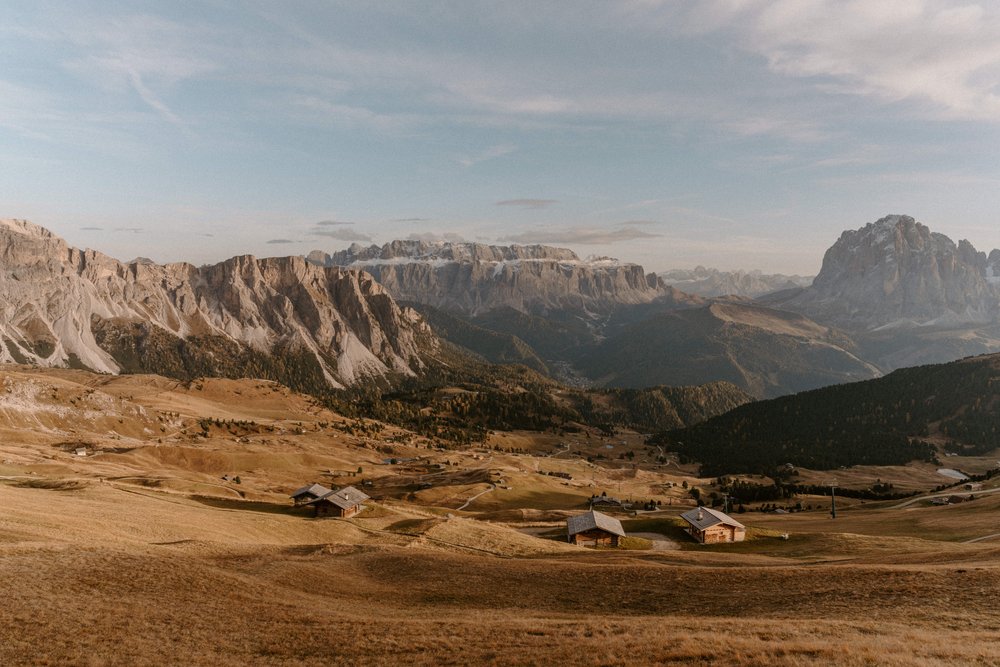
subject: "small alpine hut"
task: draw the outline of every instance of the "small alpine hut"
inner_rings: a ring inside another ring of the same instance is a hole
[[[314,509],[314,516],[332,516],[342,518],[349,518],[359,513],[362,508],[362,503],[371,497],[351,486],[335,491],[330,491],[318,497],[298,504],[301,505],[312,505]]]
[[[567,533],[568,541],[573,544],[588,546],[605,546],[618,547],[619,539],[626,536],[620,521],[603,513],[592,510],[584,514],[567,518]]]
[[[689,524],[686,530],[696,541],[705,544],[739,542],[744,540],[746,531],[745,526],[723,512],[700,506],[682,514],[681,518]]]

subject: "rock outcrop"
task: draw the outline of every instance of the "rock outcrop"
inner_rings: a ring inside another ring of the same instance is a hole
[[[845,231],[825,255],[822,268],[811,286],[781,302],[781,306],[807,314],[815,319],[854,331],[866,331],[882,327],[937,326],[955,326],[995,322],[1000,312],[1000,251],[994,250],[989,256],[976,250],[967,240],[957,243],[904,215],[890,215],[854,231]]]
[[[415,311],[401,307],[368,273],[336,267],[318,267],[299,257],[259,259],[246,255],[201,268],[185,263],[158,265],[143,259],[126,264],[95,251],[75,249],[47,230],[23,220],[1,220],[0,225],[0,334],[3,338],[0,360],[50,366],[75,365],[107,373],[136,370],[192,375],[205,365],[206,374],[241,375],[241,364],[264,370],[282,381],[308,376],[334,387],[349,385],[365,378],[414,374],[422,368],[424,355],[437,341]],[[149,367],[159,357],[168,369]],[[199,340],[203,345],[185,346],[189,340]]]

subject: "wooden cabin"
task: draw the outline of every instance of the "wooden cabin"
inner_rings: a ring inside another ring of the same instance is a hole
[[[603,513],[592,510],[584,514],[567,519],[567,538],[570,543],[585,546],[604,546],[615,547],[619,546],[619,539],[626,536],[620,521]]]
[[[746,531],[745,526],[725,513],[705,507],[700,507],[681,514],[681,518],[688,524],[686,532],[699,542],[705,544],[740,542],[744,540]]]
[[[312,505],[314,509],[314,516],[318,517],[325,516],[330,516],[342,518],[349,518],[359,513],[363,507],[362,503],[371,497],[353,487],[349,486],[336,491],[330,491],[326,494],[304,503],[302,505]]]

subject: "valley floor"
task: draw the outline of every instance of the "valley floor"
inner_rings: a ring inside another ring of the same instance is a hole
[[[782,545],[763,537],[740,548],[654,552],[590,551],[461,518],[436,517],[404,508],[369,510],[370,519],[336,520],[214,507],[194,499],[97,483],[70,491],[0,485],[0,569],[6,600],[0,608],[0,664],[299,664],[316,661],[335,664],[566,664],[634,665],[663,663],[753,665],[778,664],[997,664],[1000,660],[1000,614],[994,600],[1000,584],[1000,543],[959,544],[854,535],[807,536]]]
[[[894,508],[889,504],[849,505],[835,522],[819,511],[785,515],[741,514],[751,533],[747,543],[706,548],[684,540],[675,522],[681,499],[661,512],[624,521],[629,533],[660,533],[679,547],[667,550],[589,550],[559,542],[560,517],[579,508],[594,490],[622,485],[634,492],[690,477],[689,472],[657,473],[603,469],[579,460],[435,451],[435,487],[415,491],[404,465],[381,464],[385,454],[346,430],[329,430],[338,418],[271,384],[220,381],[187,387],[169,381],[97,378],[67,372],[32,376],[39,391],[0,394],[0,522],[0,665],[383,665],[560,664],[815,665],[1000,665],[1000,539],[966,542],[996,532],[1000,493],[956,506]],[[361,466],[386,495],[353,519],[316,519],[290,508],[286,494],[299,483],[354,471]],[[572,481],[538,473],[546,467],[574,472]],[[104,405],[98,415],[79,412],[87,402]],[[9,374],[16,387],[30,387],[27,375]],[[221,428],[203,421],[211,416],[229,421]],[[456,508],[494,484],[463,511]]]

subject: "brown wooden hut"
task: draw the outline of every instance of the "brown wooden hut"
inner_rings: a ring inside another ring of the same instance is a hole
[[[570,543],[587,546],[605,546],[618,547],[619,539],[626,536],[620,521],[603,513],[592,510],[584,514],[567,518],[567,538]]]
[[[312,505],[315,510],[314,516],[331,516],[343,518],[348,518],[357,514],[362,508],[362,503],[371,497],[353,487],[349,486],[336,491],[331,491],[321,496],[304,503],[302,505]]]
[[[687,532],[697,541],[705,544],[739,542],[745,539],[745,526],[728,515],[722,512],[705,507],[700,507],[681,514],[681,518],[688,523]]]

